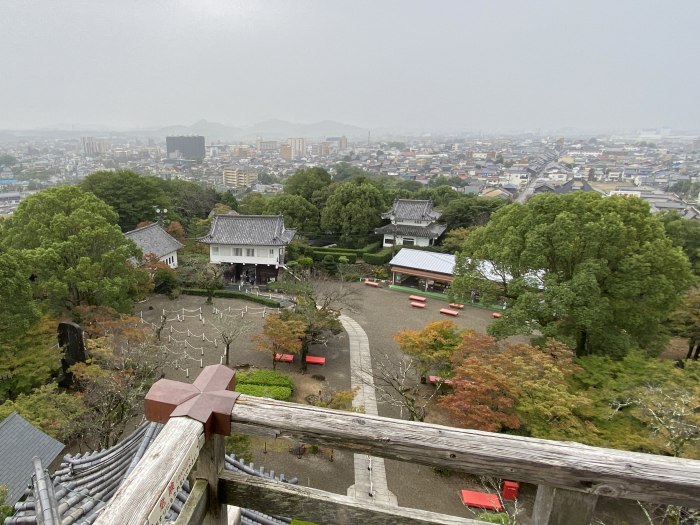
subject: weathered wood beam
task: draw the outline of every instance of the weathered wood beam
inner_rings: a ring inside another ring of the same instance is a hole
[[[700,507],[700,461],[598,448],[571,442],[561,442],[484,432],[333,410],[241,395],[232,411],[232,432],[245,432],[253,425],[268,435],[292,437],[304,441],[376,456],[412,462],[476,474],[494,475],[502,478],[567,489],[597,495],[688,506],[692,508]]]
[[[125,479],[94,525],[129,525],[133,524],[146,525],[160,523],[161,517],[166,514],[181,485],[194,465],[204,441],[204,424],[192,419],[182,417],[170,419],[129,476]]]
[[[202,525],[206,513],[208,501],[208,482],[202,479],[200,479],[195,482],[185,503],[182,508],[174,525]]]
[[[594,494],[587,494],[543,485],[539,485],[533,511],[532,522],[538,525],[589,525],[592,520],[598,496]]]
[[[330,523],[338,525],[352,525],[356,524],[371,525],[483,525],[484,522],[419,510],[377,503],[373,504],[353,498],[306,487],[279,482],[265,478],[225,471],[219,477],[219,495],[227,504],[242,506],[268,514],[286,516],[318,523]]]
[[[207,440],[201,451],[195,467],[193,475],[198,480],[202,479],[207,481],[207,508],[204,520],[204,525],[227,525],[228,521],[227,514],[227,506],[221,502],[218,493],[218,477],[224,469],[224,461],[225,452],[223,435],[213,434]]]

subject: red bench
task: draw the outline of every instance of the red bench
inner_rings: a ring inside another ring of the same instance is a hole
[[[412,295],[410,295],[409,298],[410,301],[423,302],[427,301],[426,300],[426,298],[422,296]]]
[[[425,308],[425,303],[419,302],[411,302],[410,305],[411,306],[415,308]]]
[[[446,315],[454,316],[458,316],[459,312],[458,311],[445,308],[439,310],[439,312]]]
[[[464,305],[463,304],[451,303],[448,305],[452,308],[457,309],[463,309],[464,307]]]
[[[501,318],[501,313],[497,312],[493,312],[492,314],[492,318]]]
[[[284,362],[289,363],[293,362],[294,358],[294,354],[285,354],[275,353],[275,355],[274,360],[278,362]]]
[[[366,280],[364,282],[365,286],[366,285],[374,287],[379,287],[379,283],[377,282]]]
[[[452,386],[452,381],[448,379],[444,379],[439,376],[432,375],[428,375],[428,382],[433,385],[435,385],[439,383],[441,383],[448,386]]]
[[[324,365],[327,358],[323,357],[307,355],[306,358],[306,363],[309,364]]]
[[[463,503],[466,506],[498,511],[502,511],[503,507],[499,499],[498,495],[466,490],[460,490],[460,496]]]

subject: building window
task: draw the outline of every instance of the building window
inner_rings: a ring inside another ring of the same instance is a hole
[[[236,256],[242,256],[242,248],[233,248],[233,255]]]
[[[211,250],[212,255],[219,255],[219,247],[217,246],[213,246],[212,245]]]
[[[269,251],[269,255],[272,259],[273,257],[274,259],[275,251],[274,249],[270,249]]]
[[[247,248],[246,251],[246,256],[249,257],[255,257],[255,249],[251,248]]]
[[[404,236],[403,241],[403,245],[409,246],[413,246],[415,243],[415,239],[413,238],[405,238]]]

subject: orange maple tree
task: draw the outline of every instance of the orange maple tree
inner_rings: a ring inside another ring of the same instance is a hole
[[[276,368],[275,354],[298,354],[302,348],[307,326],[304,322],[296,319],[283,319],[278,315],[267,315],[263,331],[257,334],[252,337],[253,341],[257,343],[256,349],[260,351],[270,352],[272,358],[273,370]]]

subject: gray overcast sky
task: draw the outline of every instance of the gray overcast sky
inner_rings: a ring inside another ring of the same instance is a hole
[[[24,128],[62,123],[99,124],[119,127],[188,124],[204,119],[240,126],[271,118],[308,122],[330,119],[366,127],[436,130],[527,130],[572,127],[597,130],[668,126],[683,129],[700,129],[700,2],[696,0],[455,0],[451,1],[207,0],[0,0],[0,128]]]

